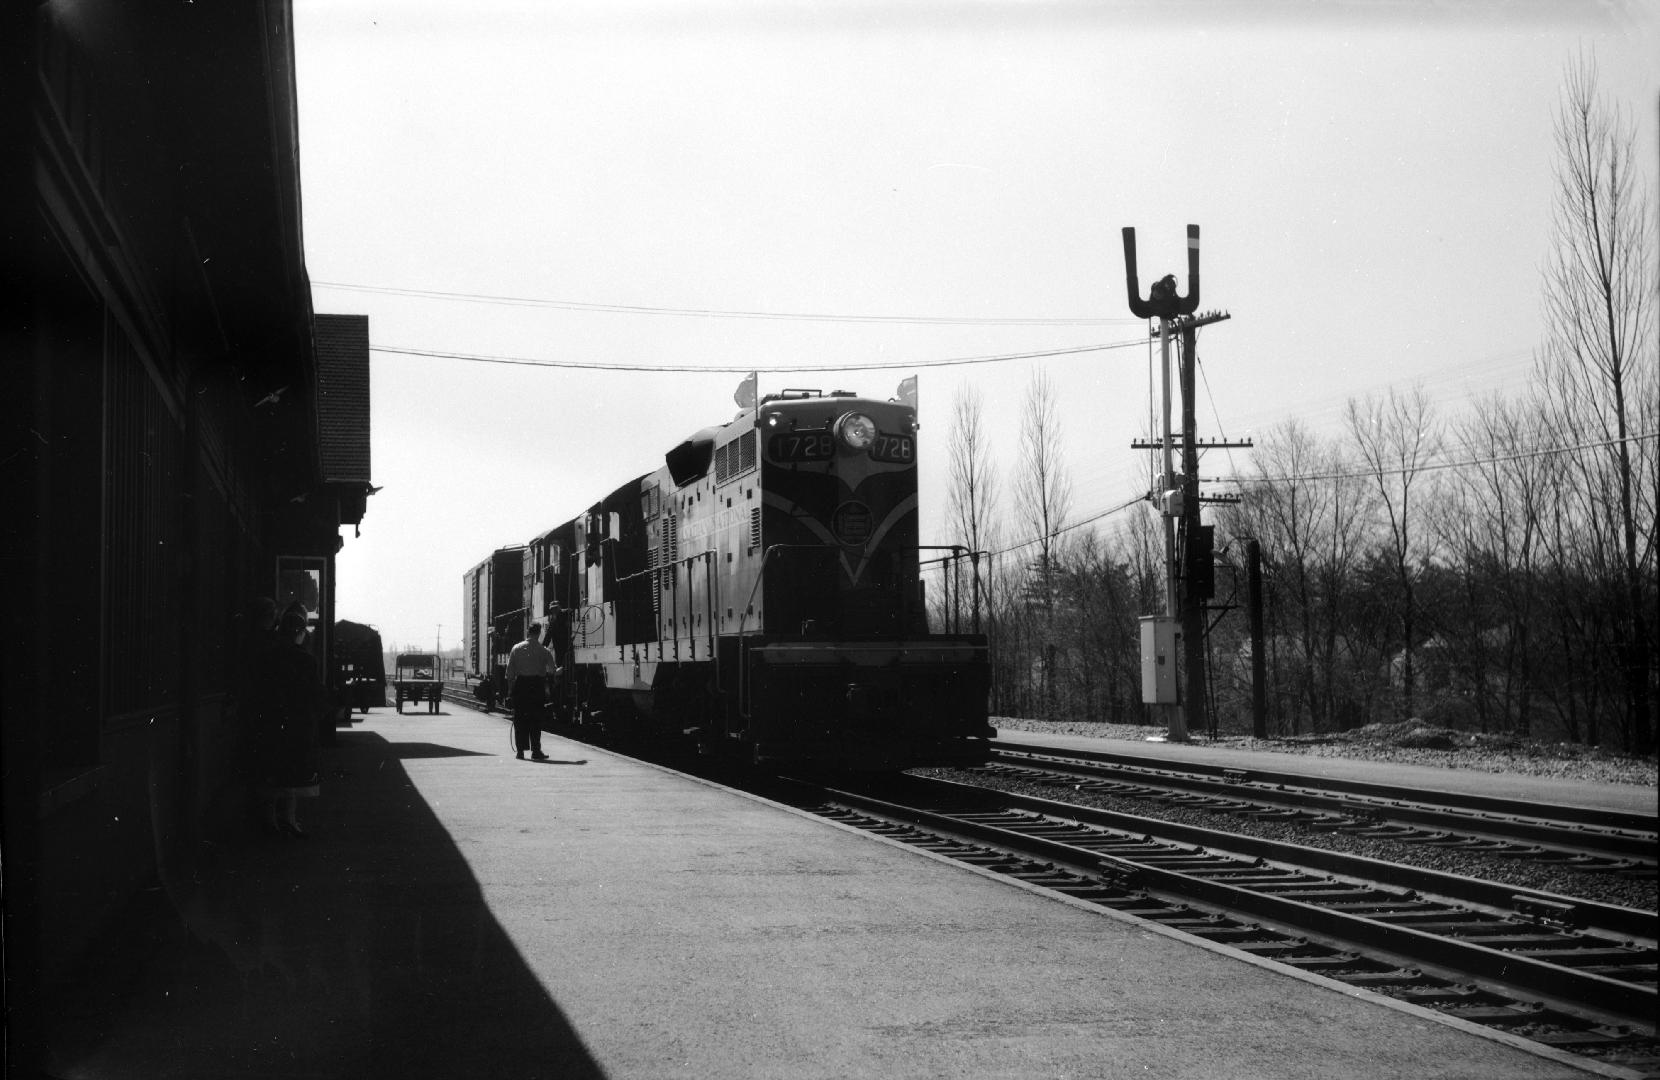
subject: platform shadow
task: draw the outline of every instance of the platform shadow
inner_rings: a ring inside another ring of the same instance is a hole
[[[491,756],[482,752],[430,743],[398,743],[392,744],[394,755],[403,760],[427,758]]]
[[[204,848],[196,867],[144,895],[71,982],[55,988],[50,1042],[54,1075],[118,1080],[165,1076],[182,1080],[221,1080],[225,1077],[297,1078],[548,1077],[603,1080],[604,1072],[486,904],[479,882],[433,811],[420,799],[401,764],[404,759],[469,753],[448,748],[390,743],[379,735],[353,731],[324,752],[324,794],[301,808],[307,839],[252,835]]]

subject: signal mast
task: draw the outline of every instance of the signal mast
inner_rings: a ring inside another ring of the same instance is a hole
[[[1163,613],[1141,617],[1142,700],[1164,716],[1167,742],[1187,742],[1190,720],[1196,727],[1205,727],[1204,610],[1213,590],[1211,527],[1201,524],[1197,461],[1194,370],[1196,363],[1195,329],[1231,317],[1223,311],[1194,317],[1199,301],[1199,226],[1187,225],[1188,295],[1177,295],[1174,275],[1167,275],[1152,285],[1147,299],[1140,298],[1134,227],[1122,228],[1129,307],[1138,318],[1158,318],[1162,368],[1163,433],[1158,443],[1132,442],[1132,448],[1162,451],[1162,472],[1148,497],[1159,503],[1165,539],[1166,587]],[[1172,428],[1170,341],[1174,330],[1181,331],[1180,383],[1183,400],[1183,468],[1179,474],[1174,467],[1175,438]],[[1250,448],[1249,442],[1206,442],[1205,448]],[[1177,677],[1176,638],[1181,637],[1184,680]]]

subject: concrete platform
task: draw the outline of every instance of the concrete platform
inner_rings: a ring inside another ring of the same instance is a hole
[[[1411,1008],[1389,1007],[1322,981],[1285,975],[1226,952],[653,766],[548,737],[549,763],[513,760],[504,721],[448,704],[441,715],[377,712],[326,752],[324,795],[301,809],[310,838],[223,846],[193,878],[170,882],[59,1003],[54,1075],[66,1078],[386,1077],[579,1078],[1115,1077],[1538,1080],[1595,1074]]]
[[[1514,773],[1502,773],[1246,749],[1221,743],[1211,744],[1199,735],[1184,743],[1043,734],[999,727],[999,740],[1026,745],[1059,746],[1143,757],[1150,762],[1194,763],[1229,768],[1251,769],[1377,783],[1399,783],[1430,791],[1444,791],[1508,799],[1521,799],[1540,804],[1579,806],[1654,816],[1660,808],[1660,794],[1654,787],[1595,783]]]

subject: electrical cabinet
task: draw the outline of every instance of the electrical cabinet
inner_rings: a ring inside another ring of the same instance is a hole
[[[1177,620],[1169,615],[1144,616],[1140,619],[1142,680],[1142,701],[1148,704],[1177,704],[1179,699],[1176,664]]]

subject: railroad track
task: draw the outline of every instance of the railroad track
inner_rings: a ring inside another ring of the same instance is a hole
[[[1314,829],[1444,848],[1653,880],[1660,872],[1654,818],[1572,806],[1560,806],[1251,769],[1245,770],[1205,765],[1153,765],[1134,756],[995,742],[992,763],[980,770],[988,774],[1059,784],[1099,794],[1160,801],[1240,815],[1281,820]]]
[[[464,682],[454,681],[445,681],[442,690],[442,696],[443,700],[475,710],[484,711],[483,703],[472,692],[471,685]],[[500,711],[501,705],[495,708]]]
[[[1607,1075],[1660,1078],[1660,1044],[1652,1017],[1660,1003],[1660,915],[1326,850],[915,776],[878,791],[846,791],[802,781],[722,774],[717,779],[867,831],[1131,917],[1144,919],[1256,958],[1508,1033],[1564,1055],[1603,1067]],[[446,699],[477,709],[471,693],[446,687]],[[1326,797],[1359,798],[1378,793],[1349,791]],[[1093,782],[1068,772],[1068,786]],[[1206,791],[1187,791],[1185,797],[1211,797]]]
[[[1256,957],[1517,1035],[1562,1052],[1632,1070],[1628,1075],[1660,1075],[1660,1048],[1652,1018],[1659,1003],[1653,915],[1329,852],[938,781],[913,780],[893,790],[871,793],[802,786],[785,800],[828,818],[1211,941]]]

